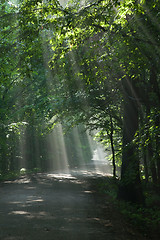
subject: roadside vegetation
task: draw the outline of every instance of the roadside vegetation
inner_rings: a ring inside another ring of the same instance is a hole
[[[141,232],[144,236],[149,237],[146,239],[155,239],[155,240],[159,238],[160,230],[160,200],[159,193],[155,187],[152,183],[150,183],[146,186],[145,184],[143,191],[144,189],[145,197],[146,197],[145,206],[132,204],[131,202],[127,202],[120,200],[117,198],[118,194],[118,190],[120,182],[119,180],[113,177],[101,177],[103,178],[98,178],[90,179],[90,183],[91,189],[93,189],[96,193],[101,194],[105,197],[107,197],[107,201],[109,201],[117,211],[121,213],[123,218],[129,223],[134,226],[137,231]]]

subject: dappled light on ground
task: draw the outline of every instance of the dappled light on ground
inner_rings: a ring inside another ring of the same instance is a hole
[[[55,174],[57,173],[53,174],[55,173],[51,174],[52,173],[45,175],[52,178],[63,179],[77,179],[75,177],[70,174],[63,174],[61,173],[57,174],[59,173]]]
[[[25,175],[16,180],[8,181],[0,184],[0,212],[2,221],[0,223],[0,239],[7,240],[12,239],[31,240],[40,239],[51,240],[55,239],[66,240],[92,240],[102,239],[113,240],[121,240],[125,239],[130,240],[135,240],[135,235],[131,234],[130,228],[126,228],[122,218],[120,223],[118,217],[119,217],[108,201],[107,196],[102,198],[92,189],[89,182],[96,178],[95,176],[81,175],[76,175],[61,173],[41,173],[25,176]],[[136,238],[140,240],[145,238]]]

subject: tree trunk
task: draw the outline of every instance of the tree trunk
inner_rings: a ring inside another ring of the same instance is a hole
[[[115,153],[113,141],[113,136],[110,137],[111,145],[112,153],[112,157],[113,171],[113,176],[116,177],[116,168],[115,157]]]
[[[149,177],[148,167],[148,163],[146,154],[146,150],[144,148],[143,150],[143,157],[144,167],[145,181],[147,185]]]
[[[0,172],[5,173],[8,171],[8,163],[7,152],[8,148],[7,150],[7,144],[6,133],[4,127],[1,127],[0,130],[1,130],[0,143],[1,143],[0,146]]]
[[[133,141],[135,136],[135,134],[138,129],[138,122],[139,118],[138,111],[138,106],[137,102],[131,81],[128,82],[128,78],[124,84],[125,84],[124,88],[125,92],[124,103],[123,129],[123,140],[122,159],[121,178],[121,182],[118,196],[123,200],[134,203],[139,204],[144,204],[144,199],[141,186],[139,167],[139,158],[136,149],[136,145]]]
[[[160,152],[159,139],[158,132],[156,135],[156,158],[157,172],[157,182],[160,187]],[[157,117],[156,120],[156,126],[159,127],[160,120],[158,115]]]
[[[160,185],[160,156],[158,154],[157,161],[157,174],[158,180],[157,180],[159,187]]]
[[[153,153],[152,144],[150,143],[149,142],[147,152],[148,160],[150,164],[150,168],[152,177],[152,180],[155,185],[157,184],[157,175],[155,161],[153,157]]]
[[[116,177],[116,170],[115,155],[114,143],[113,138],[113,122],[111,114],[110,116],[111,130],[110,134],[109,134],[111,145],[112,154],[112,158],[113,172],[113,176]]]

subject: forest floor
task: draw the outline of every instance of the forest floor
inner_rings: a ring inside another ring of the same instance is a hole
[[[10,180],[0,183],[0,240],[82,240],[137,240],[154,239],[141,234],[130,224],[129,224],[114,206],[110,200],[109,196],[97,193],[90,183],[94,177],[74,176],[64,174],[60,175],[56,174],[33,174],[29,176],[26,175],[22,176],[16,180]]]

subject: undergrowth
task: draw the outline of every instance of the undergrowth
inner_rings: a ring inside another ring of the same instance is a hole
[[[94,186],[99,193],[101,193],[109,195],[112,202],[117,209],[117,210],[121,212],[125,219],[132,224],[140,231],[149,236],[153,236],[154,235],[158,236],[160,233],[160,196],[158,192],[154,191],[154,187],[152,186],[151,185],[148,189],[146,185],[144,188],[144,192],[146,200],[146,204],[145,207],[118,200],[117,197],[119,181],[118,179],[112,177],[108,177],[106,178],[100,178],[95,181]],[[156,237],[153,239],[157,239]]]
[[[17,171],[9,171],[5,173],[0,173],[0,182],[3,182],[4,181],[18,179],[16,178],[20,177],[24,175],[27,175],[35,173],[40,172],[40,169],[39,168],[35,168],[30,170],[28,170],[24,168],[21,169]]]

